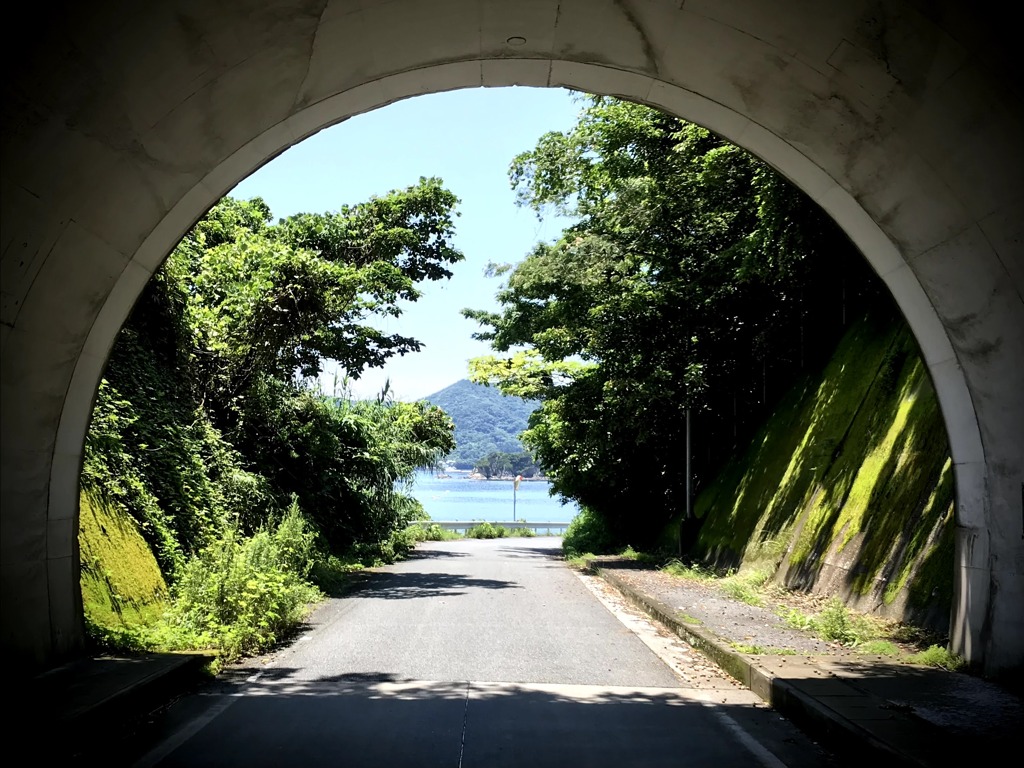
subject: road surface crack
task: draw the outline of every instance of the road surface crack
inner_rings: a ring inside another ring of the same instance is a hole
[[[471,681],[466,682],[465,702],[461,743],[460,748],[460,752],[458,764],[458,768],[462,768],[468,720],[468,711]]]

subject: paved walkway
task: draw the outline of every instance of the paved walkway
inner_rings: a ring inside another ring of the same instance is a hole
[[[730,623],[694,622],[685,583],[681,581],[675,594],[660,590],[636,588],[644,581],[630,577],[629,565],[606,560],[593,570],[632,603],[707,656],[779,712],[842,755],[878,766],[948,766],[987,755],[1016,753],[1024,723],[1022,699],[997,686],[971,676],[837,651],[798,655],[746,654],[735,650],[733,644],[758,645],[749,622],[735,624],[743,636],[730,636]],[[44,746],[58,734],[69,740],[102,736],[96,725],[114,723],[146,713],[181,694],[201,681],[201,655],[151,655],[139,658],[86,659],[52,671],[33,681],[23,696],[15,718],[7,722],[12,734]]]
[[[814,639],[799,630],[785,628],[773,610],[735,601],[724,594],[674,578],[641,578],[642,569],[632,562],[600,557],[591,570],[617,589],[625,599],[703,653],[774,708],[841,754],[860,755],[876,765],[926,767],[961,766],[984,755],[1017,753],[1024,726],[1024,703],[1018,695],[977,677],[934,668],[895,662],[883,656],[866,655]],[[754,654],[737,651],[736,647],[769,646],[804,649],[795,655]]]

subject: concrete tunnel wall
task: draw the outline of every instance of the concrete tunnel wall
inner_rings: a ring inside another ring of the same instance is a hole
[[[979,3],[899,0],[663,0],[392,0],[244,0],[228,5],[172,0],[143,5],[120,1],[41,8],[37,26],[9,42],[2,159],[2,284],[0,290],[2,473],[0,524],[2,646],[28,669],[45,667],[80,651],[83,639],[77,544],[78,487],[83,441],[98,383],[116,334],[148,279],[195,220],[237,182],[288,147],[328,125],[409,96],[476,86],[563,86],[641,101],[705,126],[765,159],[808,193],[843,227],[889,287],[918,340],[938,394],[951,444],[957,488],[957,592],[951,622],[952,649],[991,674],[1024,664],[1024,299],[1024,97],[1005,26]]]

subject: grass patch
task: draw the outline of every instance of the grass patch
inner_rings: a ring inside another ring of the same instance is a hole
[[[581,570],[589,570],[593,560],[597,557],[592,553],[587,553],[566,555],[565,559],[567,564],[571,567]]]
[[[963,658],[949,652],[944,645],[933,644],[918,652],[908,653],[899,644],[920,644],[933,634],[902,623],[888,624],[880,620],[851,612],[838,598],[832,597],[821,612],[811,616],[794,609],[785,609],[780,614],[788,626],[810,633],[823,640],[837,642],[854,649],[859,653],[887,657],[898,661],[956,671],[964,668],[965,662]]]
[[[699,625],[703,624],[702,620],[679,611],[676,615],[679,620],[686,624],[693,625]]]
[[[763,604],[762,592],[772,575],[771,567],[754,568],[739,572],[730,572],[720,578],[710,568],[698,563],[686,563],[674,558],[660,568],[661,571],[674,577],[703,582],[714,582],[729,597],[751,605],[758,606]]]
[[[754,655],[784,655],[791,656],[797,653],[794,649],[755,645],[750,645],[739,643],[731,643],[732,647],[739,652]]]
[[[700,581],[708,581],[715,578],[715,574],[709,569],[701,564],[693,563],[685,563],[677,559],[672,559],[662,566],[660,570],[665,573],[678,578]]]
[[[588,553],[605,554],[613,554],[616,550],[616,541],[609,528],[602,518],[587,507],[583,507],[572,519],[565,532],[562,543],[563,550],[570,558]]]
[[[857,650],[861,653],[868,655],[875,655],[896,658],[902,657],[904,653],[900,647],[891,641],[881,639],[864,642]]]
[[[465,534],[465,538],[486,539],[521,537],[533,537],[537,534],[531,529],[527,528],[509,528],[499,525],[495,525],[489,522],[483,522],[468,529]]]
[[[751,605],[758,606],[763,605],[763,599],[760,592],[771,576],[772,571],[766,568],[760,568],[731,574],[720,580],[720,586],[724,592],[732,598]]]
[[[878,640],[881,633],[878,623],[865,616],[852,613],[839,598],[832,597],[820,613],[813,615],[807,615],[795,609],[785,610],[781,615],[787,625],[796,629],[808,632],[825,641],[836,642],[849,647],[858,648],[871,641]]]
[[[961,657],[949,652],[945,646],[933,645],[923,651],[907,656],[905,660],[909,663],[941,668],[950,671],[957,671],[965,667],[966,661]]]
[[[488,522],[484,522],[468,529],[465,534],[466,538],[487,539],[504,538],[507,534],[507,530],[502,526],[495,526]]]
[[[428,526],[420,528],[423,532],[423,536],[422,540],[427,541],[448,541],[460,539],[464,537],[456,531],[446,529],[435,523],[433,523]]]
[[[645,564],[657,564],[661,562],[661,558],[656,555],[650,553],[637,551],[632,546],[628,546],[616,555],[623,559]]]
[[[792,608],[785,608],[780,611],[780,614],[787,626],[798,630],[814,633],[814,617]]]

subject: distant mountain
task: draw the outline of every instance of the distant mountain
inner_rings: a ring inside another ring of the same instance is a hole
[[[474,463],[494,451],[516,453],[525,450],[517,436],[527,428],[529,414],[539,406],[539,402],[501,395],[498,389],[482,385],[463,379],[423,399],[444,409],[455,423],[456,449],[447,459],[457,466]]]

